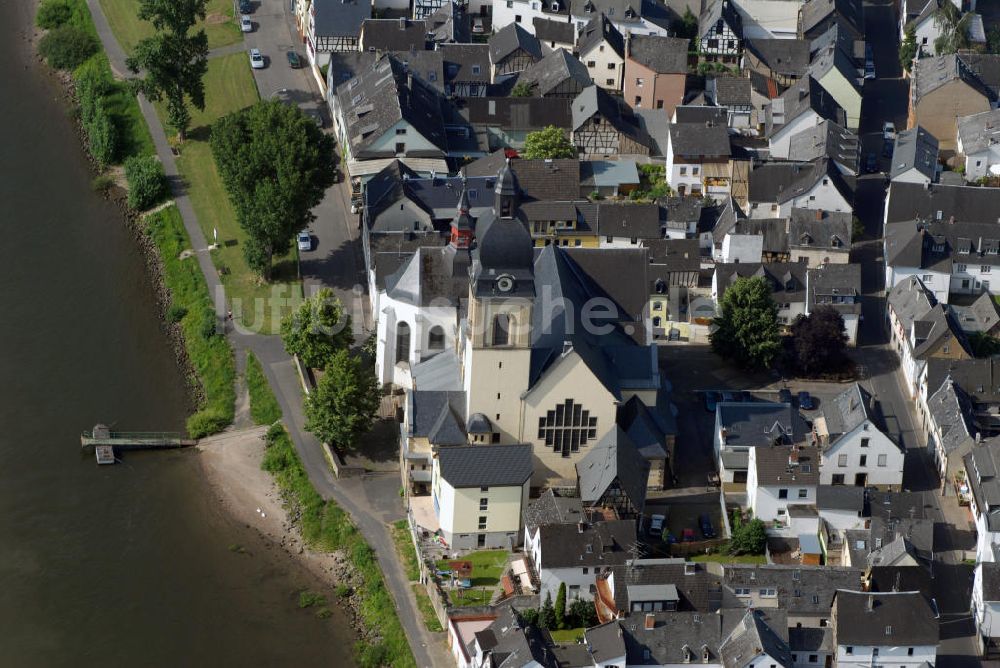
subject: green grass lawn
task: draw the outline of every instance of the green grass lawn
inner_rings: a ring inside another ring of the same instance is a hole
[[[100,0],[100,4],[117,39],[127,54],[131,54],[135,46],[140,40],[153,34],[154,30],[151,24],[138,18],[139,0]],[[208,0],[206,20],[198,25],[204,27],[208,38],[209,49],[234,43],[242,40],[242,34],[233,19],[233,3],[229,0]]]
[[[410,537],[407,520],[403,519],[393,523],[391,527],[391,533],[398,554],[407,576],[410,581],[418,581],[420,578],[420,572],[419,565],[414,547]]]
[[[712,553],[695,555],[688,557],[688,560],[695,562],[709,562],[726,563],[749,564],[767,564],[766,555],[739,555],[735,556],[714,552]]]
[[[433,632],[441,632],[443,629],[436,615],[426,590],[423,585],[416,583],[411,585],[413,591],[416,598],[423,622],[428,631]]]
[[[260,363],[252,352],[247,352],[247,361],[245,374],[250,400],[250,415],[255,424],[272,424],[282,417],[282,411],[269,385]]]
[[[177,165],[187,185],[187,191],[206,239],[211,243],[213,231],[217,229],[220,248],[212,253],[213,262],[222,274],[221,278],[236,317],[245,326],[264,334],[277,334],[280,318],[294,307],[302,297],[301,285],[297,275],[297,257],[295,247],[286,257],[276,258],[272,283],[264,283],[247,266],[243,257],[242,247],[245,237],[216,168],[209,144],[211,124],[221,116],[254,104],[258,98],[256,86],[247,60],[242,53],[211,59],[205,79],[206,107],[204,111],[193,110],[192,125],[187,140],[181,145]],[[155,104],[158,114],[165,127],[165,108],[162,102]]]
[[[507,562],[508,554],[505,550],[484,550],[461,556],[458,560],[471,561],[473,566],[471,579],[472,589],[448,589],[450,599],[453,604],[459,606],[476,606],[488,604],[494,591],[498,585],[503,569]],[[437,561],[436,566],[439,570],[449,570],[451,559]]]
[[[560,630],[551,630],[549,633],[553,640],[558,643],[574,643],[584,636],[585,628],[581,627],[579,628]]]

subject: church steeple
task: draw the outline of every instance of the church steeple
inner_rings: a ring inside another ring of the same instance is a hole
[[[510,160],[508,157],[498,176],[495,188],[494,210],[497,217],[504,219],[513,218],[518,202],[519,189],[516,178],[510,165]]]
[[[474,238],[474,224],[471,216],[465,176],[463,172],[462,177],[462,188],[457,208],[456,217],[452,220],[451,227],[451,235],[450,242],[453,247],[457,249],[470,249]]]

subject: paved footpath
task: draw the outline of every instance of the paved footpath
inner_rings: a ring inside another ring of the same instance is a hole
[[[398,495],[399,481],[396,475],[337,480],[324,459],[321,442],[304,429],[302,391],[292,360],[284,350],[279,337],[232,331],[227,331],[228,336],[238,356],[249,350],[257,356],[282,409],[287,427],[312,483],[324,498],[334,500],[347,510],[367,541],[376,552],[386,584],[395,601],[400,621],[405,631],[418,666],[427,667],[449,665],[452,660],[445,646],[443,634],[431,634],[424,626],[409,582],[397,557],[387,524],[404,517]],[[172,194],[194,249],[205,249],[208,245],[186,192],[164,129],[151,104],[140,94],[139,103],[171,187]],[[108,55],[113,72],[123,77],[128,74],[124,52],[112,32],[98,0],[87,0],[99,36]],[[217,316],[222,324],[227,309],[224,289],[208,253],[199,251],[196,255],[210,292],[214,297]],[[214,50],[220,54],[237,52],[243,49],[233,46]]]

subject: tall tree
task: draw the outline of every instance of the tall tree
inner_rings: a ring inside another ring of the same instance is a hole
[[[307,396],[305,404],[306,429],[312,432],[324,442],[348,450],[356,450],[360,440],[370,429],[378,409],[380,398],[379,389],[375,376],[361,364],[359,357],[351,355],[347,350],[341,349],[333,355],[314,391]]]
[[[297,310],[285,316],[281,323],[281,335],[286,351],[290,354],[297,355],[305,365],[311,368],[323,368],[332,359],[335,352],[347,348],[353,343],[352,324],[350,315],[344,313],[343,305],[330,289],[324,287],[311,298],[303,302]]]
[[[557,626],[560,628],[564,628],[566,623],[566,615],[567,591],[565,582],[561,582],[558,590],[554,608],[554,612]]]
[[[562,129],[555,126],[547,126],[547,128],[526,134],[523,157],[530,159],[542,159],[573,158],[577,156],[577,149]]]
[[[726,289],[719,304],[719,315],[713,320],[716,328],[710,335],[713,350],[724,358],[729,359],[744,367],[755,368],[766,368],[770,366],[781,347],[776,305],[772,299],[770,287],[763,277],[739,278]]]
[[[934,41],[935,50],[937,55],[951,54],[961,49],[967,49],[972,45],[969,36],[969,29],[973,16],[971,12],[964,13],[949,0],[942,0],[934,15],[934,23],[941,33]]]
[[[312,209],[321,201],[325,191],[334,183],[335,151],[333,138],[322,132],[299,108],[276,101],[262,101],[248,108],[223,117],[213,125],[210,142],[214,158],[225,187],[236,210],[239,223],[249,236],[244,248],[244,254],[250,267],[269,281],[274,257],[289,252],[294,235],[315,219]]]
[[[791,326],[792,342],[796,366],[804,375],[811,376],[834,371],[842,368],[847,360],[846,349],[847,337],[844,331],[844,319],[832,306],[818,306],[809,316],[799,317]]]
[[[554,630],[558,629],[558,623],[552,601],[551,592],[549,591],[541,608],[539,615],[538,623],[541,628],[549,630]]]
[[[132,80],[133,87],[153,101],[165,100],[169,124],[183,141],[191,121],[188,102],[201,111],[205,106],[203,79],[208,67],[208,41],[204,29],[189,34],[195,23],[206,16],[206,0],[141,0],[138,14],[141,19],[151,22],[157,32],[152,36],[141,40],[126,63],[131,72],[143,75]]]
[[[915,29],[912,25],[906,28],[903,41],[900,43],[899,56],[900,64],[905,71],[909,72],[912,66],[912,62],[917,55],[918,48],[916,44]]]

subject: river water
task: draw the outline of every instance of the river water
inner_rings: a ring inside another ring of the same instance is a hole
[[[124,430],[181,430],[188,409],[184,380],[155,314],[153,291],[141,258],[116,209],[91,192],[91,174],[56,84],[27,54],[24,33],[29,18],[26,0],[0,0],[0,485],[0,666],[111,666],[348,665],[353,636],[340,612],[327,621],[297,607],[297,591],[321,586],[286,555],[266,546],[250,529],[237,525],[217,508],[201,475],[195,451],[128,453],[120,465],[97,468],[92,452],[80,452],[79,432],[102,420]],[[248,554],[229,549],[244,545]]]

